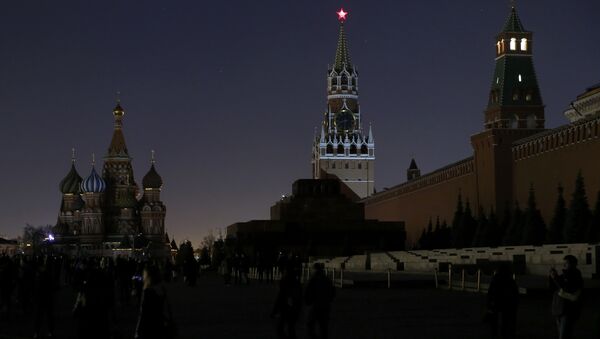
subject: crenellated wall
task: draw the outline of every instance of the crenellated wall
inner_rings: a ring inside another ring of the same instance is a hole
[[[365,206],[365,215],[367,219],[377,219],[381,221],[404,221],[407,234],[407,242],[409,246],[417,241],[423,229],[428,223],[430,218],[434,219],[439,216],[441,222],[445,221],[450,225],[456,208],[457,198],[460,193],[464,202],[469,201],[472,205],[476,200],[476,188],[473,157],[463,160],[394,187],[364,200]]]
[[[564,196],[568,204],[574,189],[576,177],[580,169],[584,178],[586,190],[590,207],[594,206],[600,186],[600,118],[596,118],[578,122],[547,131],[519,141],[512,146],[514,179],[513,184],[514,198],[524,205],[527,200],[530,185],[533,185],[538,205],[546,222],[550,223],[557,197],[557,187],[560,183],[564,188]]]

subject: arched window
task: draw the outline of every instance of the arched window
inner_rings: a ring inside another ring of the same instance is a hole
[[[510,41],[510,50],[514,51],[515,49],[516,51],[516,47],[517,41],[516,43],[516,38],[511,38]]]
[[[341,145],[338,145],[337,149],[337,153],[338,155],[340,154],[344,155],[342,154],[345,154],[343,145],[339,144]]]
[[[347,85],[348,83],[348,77],[344,74],[343,76],[342,74],[341,81],[341,85]]]
[[[333,146],[330,144],[328,144],[326,148],[326,154],[333,154]]]
[[[350,150],[350,154],[355,155],[357,154],[357,146],[355,145],[351,145]]]
[[[532,114],[527,117],[527,128],[532,128],[530,129],[536,128],[536,116],[533,114]]]
[[[497,54],[500,54],[501,52],[501,45],[500,41],[498,41],[496,46],[497,48]]]
[[[527,51],[528,46],[528,42],[526,38],[522,38],[521,40],[520,47],[521,51]]]
[[[363,155],[367,155],[368,153],[368,149],[366,145],[362,145],[361,148],[361,154]]]

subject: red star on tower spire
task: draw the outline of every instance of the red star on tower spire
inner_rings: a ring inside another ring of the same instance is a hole
[[[338,13],[337,11],[336,13],[338,16],[338,20],[343,23],[347,18],[348,12],[345,12],[343,8],[341,8]]]

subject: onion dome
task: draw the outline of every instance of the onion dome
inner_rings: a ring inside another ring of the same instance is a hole
[[[152,164],[150,169],[147,174],[143,177],[142,184],[144,189],[160,189],[162,186],[163,182],[161,177],[157,172],[155,168],[154,164]]]
[[[95,167],[92,167],[92,170],[89,176],[82,181],[80,187],[81,191],[85,193],[100,193],[104,192],[106,188],[106,184],[103,178],[99,176],[95,170]]]
[[[78,173],[73,162],[70,170],[68,174],[62,179],[60,183],[59,188],[62,194],[75,194],[79,192],[80,182],[81,184],[82,178]]]
[[[147,174],[143,178],[142,183],[143,189],[161,189],[163,182],[161,176],[157,172],[154,165],[155,163],[155,152],[153,149],[151,152],[151,167]]]

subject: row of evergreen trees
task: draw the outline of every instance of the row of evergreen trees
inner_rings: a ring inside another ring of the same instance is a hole
[[[418,244],[421,249],[480,247],[551,244],[566,243],[580,243],[585,242],[594,243],[600,241],[600,191],[596,200],[596,205],[593,211],[590,209],[585,189],[584,179],[580,172],[576,178],[575,187],[568,208],[564,196],[564,189],[559,184],[558,191],[558,196],[552,220],[548,226],[537,207],[534,188],[530,188],[528,200],[525,209],[521,209],[517,201],[512,207],[507,203],[503,219],[499,221],[493,209],[487,213],[480,208],[475,218],[468,200],[464,205],[460,193],[451,226],[450,228],[444,220],[441,224],[438,216],[434,227],[431,218],[428,225],[423,231]]]

